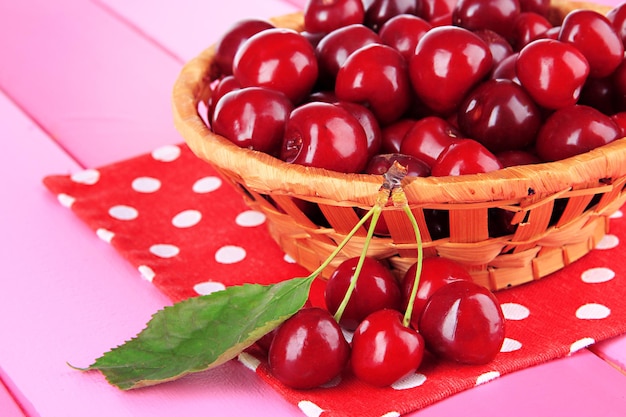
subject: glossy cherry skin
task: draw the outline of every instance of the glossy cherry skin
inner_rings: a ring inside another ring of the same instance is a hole
[[[621,136],[621,129],[610,116],[605,115],[593,108],[583,105],[575,105],[555,111],[544,123],[538,134],[535,148],[538,155],[543,161],[553,161],[560,160],[583,153],[613,141]]]
[[[398,51],[407,61],[413,56],[417,44],[421,37],[432,28],[432,25],[425,20],[414,15],[406,14],[401,14],[389,19],[380,29],[378,33],[383,43],[390,46]]]
[[[508,39],[515,19],[520,12],[520,6],[518,0],[458,0],[452,14],[452,23],[457,26],[471,30],[486,29],[492,30]]]
[[[277,28],[262,31],[248,39],[239,49],[235,56],[233,64],[233,73],[242,87],[257,86],[271,88],[283,92],[296,105],[310,93],[317,80],[318,74],[318,65],[313,47],[304,37],[294,30]]]
[[[416,48],[415,54],[409,62],[409,73],[414,91],[423,103],[434,111],[446,115],[454,111],[467,92],[491,71],[493,58],[487,44],[478,36],[466,29],[452,26],[435,27],[422,37]]]
[[[518,0],[520,5],[520,12],[533,12],[547,17],[551,4],[551,0]]]
[[[399,284],[392,272],[379,261],[371,257],[366,257],[362,270],[358,278],[353,292],[339,322],[341,326],[349,330],[354,330],[364,318],[373,312],[385,308],[399,310],[401,305],[401,293]],[[329,277],[325,291],[325,297],[326,305],[331,314],[335,314],[343,299],[353,278],[358,261],[358,256],[343,261]]]
[[[369,384],[380,387],[388,386],[401,379],[415,372],[421,364],[424,353],[424,340],[418,332],[411,328],[402,325],[403,316],[399,311],[386,309],[377,311],[368,316],[357,328],[352,339],[352,353],[350,362],[353,373],[361,380]]]
[[[431,169],[431,175],[436,176],[455,176],[490,172],[503,168],[496,156],[480,143],[472,139],[461,139],[445,148]]]
[[[382,135],[382,140],[381,153],[400,153],[401,144],[408,131],[412,128],[416,121],[415,119],[408,118],[404,118],[383,127],[381,131]]]
[[[223,77],[212,86],[211,95],[207,104],[207,119],[210,123],[213,118],[214,107],[222,96],[231,91],[233,91],[241,88],[241,87],[236,79],[233,75],[229,75]]]
[[[361,0],[307,0],[303,9],[304,23],[304,30],[311,33],[328,33],[338,28],[353,24],[362,24],[365,16],[365,12],[363,4]]]
[[[426,304],[432,294],[440,288],[449,283],[461,280],[471,281],[471,277],[465,268],[456,262],[446,258],[436,257],[430,257],[423,260],[419,283],[413,307],[411,318],[411,324],[414,328],[419,330],[419,320]],[[406,272],[402,281],[403,308],[406,309],[414,286],[417,264],[413,264]]]
[[[625,137],[626,135],[626,112],[620,112],[613,114],[611,117],[619,127],[620,127],[621,131],[620,137]]]
[[[451,23],[451,18],[455,5],[456,7],[457,0],[422,0],[421,12],[420,16],[426,20],[430,22],[437,21],[441,19],[450,19],[450,25]]]
[[[621,38],[606,17],[596,11],[584,9],[578,9],[567,14],[562,23],[558,40],[574,45],[585,57],[588,62],[590,70],[589,75],[593,77],[604,77],[610,75],[623,60],[624,48]]]
[[[501,35],[489,29],[480,29],[473,32],[477,35],[487,44],[491,53],[493,60],[492,66],[495,67],[514,52],[512,47],[508,40]]]
[[[396,16],[402,14],[420,15],[420,2],[416,0],[373,0],[366,8],[365,25],[378,32],[384,23]]]
[[[367,158],[370,159],[380,151],[382,144],[382,135],[379,123],[375,115],[365,106],[357,103],[346,101],[336,101],[335,104],[349,111],[357,120],[361,125],[366,133],[367,143]]]
[[[576,103],[580,95],[581,90],[589,74],[589,65],[583,54],[570,44],[550,39],[538,39],[528,44],[519,52],[516,63],[516,74],[522,86],[539,105],[549,109],[557,109],[569,106]]]
[[[369,28],[361,24],[353,24],[335,30],[323,37],[317,45],[315,50],[319,65],[320,79],[320,84],[334,87],[335,79],[338,71],[344,64],[347,58],[355,51],[364,46],[375,43],[382,43],[378,34]]]
[[[539,108],[521,86],[509,80],[500,79],[498,80],[489,80],[479,85],[468,94],[459,108],[458,117],[459,128],[464,136],[477,140],[493,153],[509,150],[518,150],[526,148],[533,143],[542,121],[542,116]]]
[[[503,59],[501,62],[494,66],[493,70],[490,77],[492,79],[507,79],[517,83],[521,85],[521,84],[517,76],[516,68],[518,53],[514,53]]]
[[[220,98],[216,105],[213,113],[212,128],[215,133],[225,137],[240,147],[252,149],[274,155],[278,152],[285,130],[285,126],[293,107],[291,102],[282,92],[262,87],[247,87],[229,92]]]
[[[538,39],[550,29],[554,26],[552,25],[545,16],[532,12],[523,12],[518,15],[516,19],[515,19],[510,41],[515,50],[521,50],[526,45],[532,41]]]
[[[365,168],[368,158],[366,134],[358,120],[347,109],[328,103],[314,102],[302,105],[293,110],[287,122],[280,153],[280,158],[286,162],[332,170],[339,172],[360,172]]]
[[[335,93],[340,100],[351,101],[364,104],[371,109],[381,125],[389,124],[399,119],[407,110],[411,101],[411,91],[406,62],[399,52],[389,46],[380,44],[371,44],[361,48],[351,54],[337,73],[335,88]]]
[[[461,137],[461,133],[451,124],[447,121],[437,116],[429,116],[416,121],[411,128],[406,134],[400,146],[400,153],[413,156],[423,161],[431,167],[436,163],[437,159],[443,150],[449,145],[453,143]]]
[[[426,343],[426,348],[432,353],[442,358],[460,363],[477,365],[491,362],[501,349],[505,335],[505,326],[503,313],[495,296],[484,287],[469,281],[460,280],[447,284],[436,291],[430,298],[425,307],[419,322],[419,329]]]
[[[622,40],[622,43],[626,45],[626,3],[620,3],[609,11],[606,16],[615,30]]]
[[[213,64],[221,75],[231,75],[234,57],[236,53],[243,43],[252,36],[264,30],[274,28],[274,25],[268,21],[260,19],[244,19],[233,24],[222,36],[215,45],[215,54],[213,60]]]
[[[268,353],[268,360],[270,373],[284,384],[294,389],[308,389],[316,387],[328,382],[341,374],[347,364],[350,354],[350,347],[343,334],[341,329],[330,314],[324,309],[312,307],[302,309],[283,323],[278,329],[275,334]]]

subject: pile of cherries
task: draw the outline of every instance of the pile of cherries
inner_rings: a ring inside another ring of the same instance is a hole
[[[624,60],[624,42],[626,38],[626,4],[615,7],[606,16],[589,9],[574,10],[555,26],[549,19],[550,0],[308,0],[304,10],[304,31],[278,28],[266,20],[244,19],[232,26],[217,43],[212,68],[212,95],[208,107],[208,121],[213,131],[240,146],[264,152],[291,163],[320,167],[340,172],[375,173],[380,161],[399,158],[415,167],[411,175],[428,176],[459,175],[492,171],[508,166],[558,160],[588,151],[626,135],[626,64]]]
[[[375,386],[387,386],[415,372],[419,368],[428,352],[434,360],[448,360],[463,364],[484,364],[490,362],[500,350],[504,339],[504,317],[497,298],[485,288],[472,282],[465,269],[453,261],[440,257],[428,258],[423,261],[418,287],[407,324],[404,318],[415,280],[417,264],[412,265],[400,283],[383,262],[366,256],[348,302],[338,318],[336,314],[355,275],[358,258],[350,258],[340,264],[330,277],[325,290],[326,309],[306,306],[257,343],[267,352],[270,372],[282,383],[295,389],[309,389],[328,383],[345,372],[352,372],[358,379]],[[350,342],[346,339],[346,335],[353,335]]]

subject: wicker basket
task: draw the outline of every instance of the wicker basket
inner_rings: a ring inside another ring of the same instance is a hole
[[[485,174],[450,177],[406,178],[403,187],[423,235],[425,256],[441,256],[456,260],[466,266],[476,282],[495,291],[539,279],[566,266],[588,253],[607,232],[610,215],[622,206],[626,199],[626,137],[588,153],[553,163],[513,167]],[[242,194],[248,206],[266,214],[270,233],[287,254],[309,270],[316,269],[359,220],[359,209],[368,209],[374,203],[383,178],[361,174],[342,174],[322,169],[287,164],[263,153],[240,148],[210,131],[199,110],[210,97],[211,63],[214,50],[211,46],[184,67],[174,87],[173,97],[175,124],[193,152],[211,165]],[[392,235],[374,237],[370,247],[370,255],[388,261],[399,277],[416,259],[416,243],[410,224],[402,211],[387,206],[382,213]],[[515,231],[502,236],[490,236],[489,221],[497,213],[509,213]],[[553,19],[559,19],[571,9],[583,7],[605,12],[607,8],[586,3],[573,3],[553,0]],[[360,253],[366,232],[364,228],[355,236],[325,273],[344,259]],[[440,237],[429,230],[427,218],[436,214],[447,219],[450,230]],[[302,28],[302,14],[293,14],[274,19],[274,25],[298,29]],[[324,218],[313,221],[309,212],[302,212],[300,200],[317,209]]]

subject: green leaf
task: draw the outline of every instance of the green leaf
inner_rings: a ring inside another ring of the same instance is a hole
[[[85,370],[100,370],[110,383],[124,390],[142,387],[176,379],[189,373],[201,371],[215,367],[233,358],[257,340],[277,327],[301,308],[307,300],[312,280],[308,277],[293,279],[270,285],[247,284],[230,287],[225,290],[179,302],[156,313],[137,336],[104,354]]]

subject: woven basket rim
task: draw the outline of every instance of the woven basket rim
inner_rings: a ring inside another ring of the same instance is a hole
[[[290,164],[264,153],[238,147],[225,138],[213,133],[205,123],[199,113],[198,106],[200,102],[206,103],[210,94],[211,64],[215,51],[214,46],[209,46],[184,66],[174,85],[172,98],[175,125],[192,151],[199,157],[214,166],[236,176],[251,189],[292,195],[311,200],[330,200],[348,205],[371,206],[375,201],[378,190],[383,181],[381,177],[367,174],[345,174],[318,168]],[[454,177],[406,177],[403,187],[411,204],[474,203],[507,200],[517,200],[531,196],[538,198],[573,189],[601,186],[603,181],[626,176],[626,138],[622,138],[591,151],[559,161],[530,165],[510,167],[484,174],[465,175]],[[301,28],[302,14],[298,12],[271,19],[276,26],[294,29]],[[553,0],[556,7],[591,7],[589,3],[575,3]],[[605,6],[593,5],[596,10],[606,11]]]

